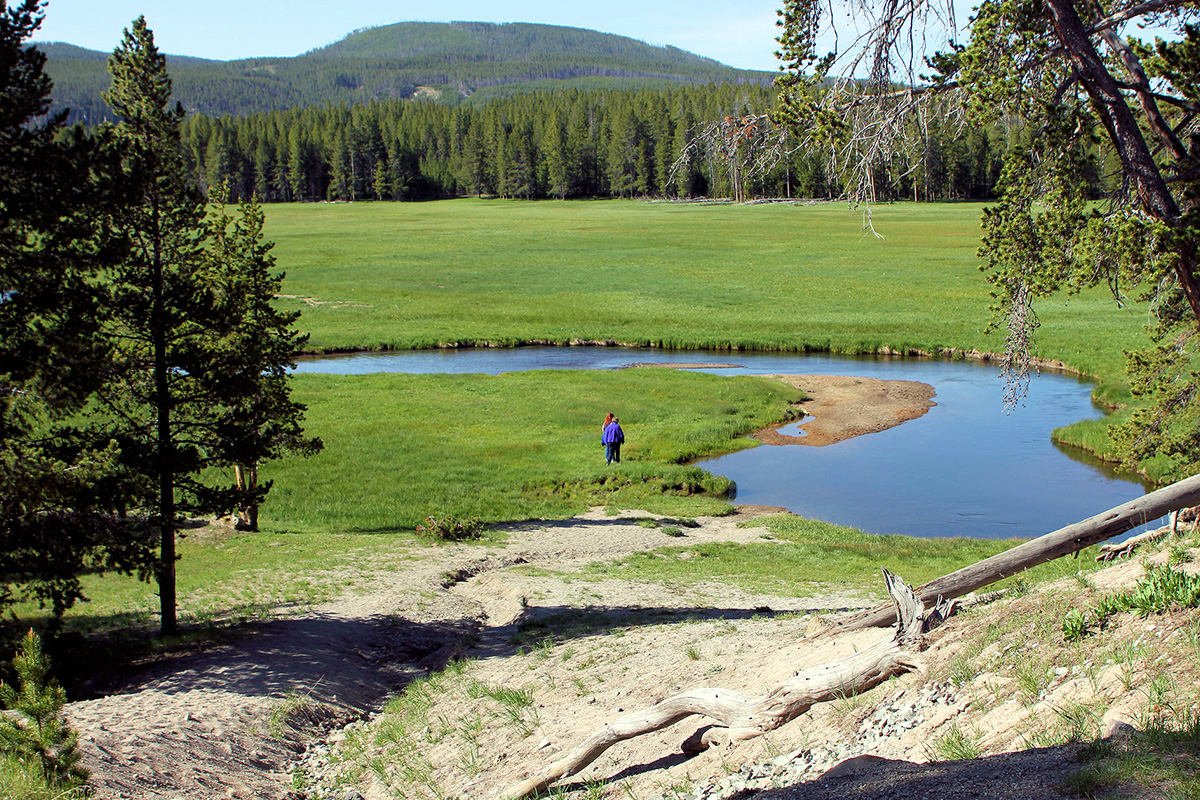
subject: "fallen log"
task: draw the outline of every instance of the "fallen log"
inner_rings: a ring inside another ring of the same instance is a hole
[[[1062,528],[929,582],[915,590],[922,601],[927,603],[936,598],[955,598],[1038,565],[1081,550],[1177,510],[1200,504],[1200,475],[1195,475],[1097,515]],[[875,608],[860,612],[837,623],[820,635],[831,635],[863,628],[889,626],[896,618],[894,609],[882,604]]]
[[[913,590],[897,577],[883,569],[884,578],[899,620],[894,636],[835,662],[803,669],[767,695],[755,697],[720,688],[698,688],[670,697],[647,709],[622,716],[602,726],[566,756],[505,791],[504,798],[514,800],[542,791],[557,781],[580,771],[616,743],[664,728],[695,714],[715,719],[721,727],[708,729],[701,738],[700,748],[753,738],[775,729],[807,711],[812,705],[861,693],[893,676],[915,668],[913,657],[921,647],[925,632],[949,615],[942,605],[927,614]]]

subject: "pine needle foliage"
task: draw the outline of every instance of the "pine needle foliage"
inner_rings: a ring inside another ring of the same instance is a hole
[[[40,638],[30,629],[12,662],[17,675],[17,686],[0,682],[0,703],[8,712],[0,716],[0,756],[15,756],[27,766],[37,766],[46,782],[59,792],[67,793],[85,786],[89,773],[80,763],[81,755],[77,745],[77,734],[67,724],[61,713],[66,697],[64,690],[49,677],[50,661],[42,651]]]

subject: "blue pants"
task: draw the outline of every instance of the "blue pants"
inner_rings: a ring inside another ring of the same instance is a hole
[[[605,450],[606,464],[610,464],[614,462],[620,463],[620,443],[610,443],[605,445]]]

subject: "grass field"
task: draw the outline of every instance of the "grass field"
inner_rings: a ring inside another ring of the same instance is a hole
[[[791,403],[804,395],[778,382],[759,378],[734,379],[656,368],[615,371],[545,371],[487,375],[439,375],[297,376],[296,397],[309,405],[310,432],[324,439],[326,450],[309,460],[292,459],[264,468],[264,476],[277,482],[263,513],[269,524],[300,530],[358,532],[410,532],[427,516],[468,516],[490,521],[564,517],[608,501],[665,513],[721,513],[729,507],[724,494],[728,481],[679,464],[703,453],[732,451],[749,445],[743,434],[788,416]],[[622,464],[606,467],[600,442],[601,421],[608,410],[618,411],[627,436]],[[685,499],[673,490],[685,484],[693,489]]]
[[[287,274],[285,304],[303,311],[301,327],[312,334],[310,347],[322,350],[435,346],[439,344],[604,341],[683,348],[734,347],[859,353],[879,350],[1002,349],[1002,339],[982,334],[988,320],[989,286],[978,269],[980,204],[904,204],[874,206],[871,217],[881,240],[863,229],[863,214],[840,204],[739,206],[647,203],[634,201],[531,202],[465,199],[415,204],[377,203],[268,206],[266,231]],[[1041,303],[1040,353],[1102,379],[1109,398],[1122,399],[1123,351],[1144,341],[1144,312],[1120,308],[1103,289]]]
[[[1000,350],[998,338],[984,336],[989,288],[977,267],[979,205],[898,205],[873,208],[877,238],[862,229],[863,216],[840,205],[703,206],[614,201],[529,203],[470,199],[418,204],[376,203],[269,206],[268,227],[280,268],[287,270],[284,304],[302,310],[301,328],[312,333],[311,347],[322,349],[429,346],[450,343],[600,340],[679,347],[731,347],[870,352],[879,348]],[[295,395],[309,406],[307,429],[324,440],[326,451],[309,460],[289,459],[262,468],[274,486],[261,515],[264,533],[181,543],[180,596],[185,617],[236,616],[281,602],[306,603],[329,596],[333,573],[344,588],[355,563],[400,556],[425,516],[476,516],[487,521],[568,516],[589,505],[605,504],[682,515],[718,513],[727,507],[724,481],[679,463],[697,456],[744,447],[744,432],[787,417],[795,391],[760,380],[644,369],[613,372],[541,372],[486,376],[299,376]],[[1108,398],[1120,400],[1123,383],[1122,350],[1142,341],[1142,319],[1099,291],[1043,304],[1041,353],[1104,379]],[[156,606],[153,586],[111,577],[89,578],[84,627],[134,622]],[[621,468],[605,469],[599,440],[599,421],[609,409],[619,412],[631,437]],[[862,565],[834,559],[824,574],[849,579]]]

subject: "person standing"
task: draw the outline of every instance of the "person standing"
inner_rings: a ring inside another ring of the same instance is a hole
[[[619,422],[619,418],[615,417],[605,426],[602,437],[602,442],[605,446],[606,464],[620,463],[620,448],[624,441],[624,434]]]

